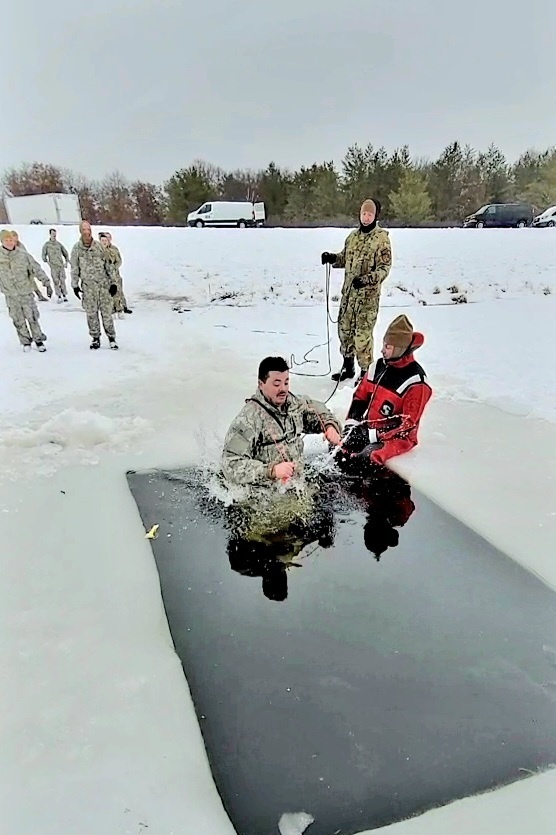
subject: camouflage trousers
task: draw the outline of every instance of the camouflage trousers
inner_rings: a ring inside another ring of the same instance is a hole
[[[24,346],[31,345],[32,341],[39,342],[43,342],[47,339],[43,333],[39,323],[39,314],[36,302],[32,294],[24,296],[6,296],[8,312],[17,332],[20,343]]]
[[[101,334],[100,327],[100,317],[102,320],[103,328],[109,339],[115,339],[115,328],[113,318],[113,299],[110,295],[107,288],[101,287],[97,285],[83,287],[83,300],[82,304],[87,316],[87,322],[90,335],[92,339],[99,339]]]
[[[65,269],[63,265],[58,266],[51,266],[50,270],[55,292],[58,298],[65,298],[67,295]]]
[[[118,289],[118,293],[113,299],[113,309],[115,313],[120,313],[127,309],[127,301],[123,289],[123,283],[121,275],[118,273],[115,280],[116,285]]]
[[[366,370],[373,361],[373,335],[378,313],[379,298],[374,294],[364,290],[356,290],[352,289],[342,296],[338,319],[338,332],[341,352],[344,357],[351,357],[356,356],[358,363],[362,370]]]

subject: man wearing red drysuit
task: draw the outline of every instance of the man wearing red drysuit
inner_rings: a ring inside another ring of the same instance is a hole
[[[359,449],[366,446],[372,462],[382,465],[389,459],[410,450],[417,445],[419,422],[432,393],[423,368],[414,358],[414,351],[424,344],[424,335],[414,331],[411,323],[405,315],[400,315],[390,324],[384,336],[381,358],[372,365],[357,387],[345,423],[345,450],[350,451],[349,437],[354,431],[361,439],[361,430],[364,430],[365,443],[358,442]]]

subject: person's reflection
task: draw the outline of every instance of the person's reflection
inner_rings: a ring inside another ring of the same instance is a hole
[[[349,490],[358,497],[366,512],[367,517],[363,533],[365,546],[375,557],[378,562],[388,549],[396,547],[399,542],[399,528],[405,525],[415,510],[415,505],[411,498],[411,489],[410,484],[386,467],[377,466],[370,470],[366,479],[352,481]]]
[[[321,512],[311,524],[304,528],[297,525],[285,531],[277,532],[262,539],[253,539],[241,534],[237,529],[231,533],[226,546],[231,569],[245,576],[262,578],[262,592],[267,599],[277,602],[286,601],[288,594],[288,569],[301,568],[303,559],[319,547],[325,549],[330,548],[334,542],[334,520],[332,512]],[[307,548],[306,554],[301,553]]]

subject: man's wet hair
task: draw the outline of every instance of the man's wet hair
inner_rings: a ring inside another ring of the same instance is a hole
[[[289,367],[285,359],[281,357],[266,357],[260,362],[258,373],[258,380],[265,383],[270,373],[275,372],[283,373],[289,371]]]
[[[100,240],[101,239],[105,239],[109,237],[108,236],[106,232],[100,232],[98,236]]]
[[[56,232],[56,229],[52,228],[50,229],[49,230],[49,234],[53,232]]]

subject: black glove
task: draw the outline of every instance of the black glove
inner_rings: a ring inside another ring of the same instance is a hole
[[[114,297],[117,295],[118,289],[116,284],[111,284],[109,288],[109,292],[112,297]]]
[[[336,256],[334,253],[326,252],[326,251],[321,254],[321,262],[323,265],[328,264],[334,264],[336,260]]]
[[[402,423],[402,417],[399,415],[395,415],[382,422],[377,428],[377,435],[388,432],[392,431],[399,428]]]
[[[355,278],[354,279],[352,283],[352,288],[358,290],[368,286],[364,278],[360,276]]]
[[[49,299],[52,298],[53,293],[51,285],[47,285],[46,289],[47,295]]]
[[[369,444],[369,431],[366,423],[350,425],[345,427],[342,436],[342,449],[346,452],[353,454],[359,452]]]
[[[74,287],[73,289],[74,293],[79,300],[81,297],[81,289],[78,287]]]

